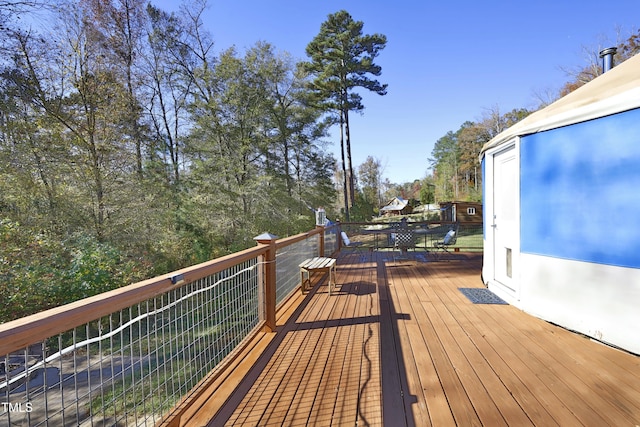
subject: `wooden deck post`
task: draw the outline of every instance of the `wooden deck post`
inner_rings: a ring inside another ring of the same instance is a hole
[[[268,249],[265,254],[263,262],[261,286],[259,293],[259,299],[263,317],[267,331],[275,333],[276,327],[276,241],[278,237],[269,233],[264,233],[254,238],[258,245],[267,245]]]
[[[324,241],[325,235],[324,231],[325,227],[324,225],[316,225],[316,229],[320,229],[322,230],[318,233],[319,235],[318,256],[320,257],[324,257]]]

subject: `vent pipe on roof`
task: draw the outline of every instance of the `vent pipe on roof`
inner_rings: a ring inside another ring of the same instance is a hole
[[[617,47],[612,47],[601,50],[599,53],[599,57],[603,59],[602,71],[605,73],[614,67],[614,56],[617,51]]]

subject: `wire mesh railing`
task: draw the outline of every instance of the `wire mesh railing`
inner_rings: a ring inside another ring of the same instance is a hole
[[[339,250],[338,236],[340,232],[340,227],[336,226],[332,226],[324,228],[324,256],[329,257],[337,251]]]
[[[172,290],[51,336],[42,341],[4,355],[0,364],[0,425],[49,426],[104,425],[154,425],[206,375],[238,345],[260,322],[258,298],[259,258],[255,257]]]
[[[201,383],[221,369],[225,360],[232,360],[232,353],[263,327],[274,328],[274,309],[300,286],[299,264],[307,258],[322,255],[329,256],[339,249],[338,226],[315,230],[285,239],[257,238],[259,246],[248,250],[21,319],[0,325],[0,426],[131,426],[156,425],[176,410]]]
[[[300,273],[299,264],[308,258],[318,256],[319,233],[306,239],[297,241],[289,245],[277,249],[276,254],[276,305],[281,304],[291,292],[297,288],[300,284]]]

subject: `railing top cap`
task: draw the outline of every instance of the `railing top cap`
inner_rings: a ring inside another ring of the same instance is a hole
[[[278,236],[275,235],[267,232],[255,237],[254,238],[255,241],[274,240],[278,239]]]

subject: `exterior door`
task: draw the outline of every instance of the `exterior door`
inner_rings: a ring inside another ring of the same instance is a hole
[[[497,153],[493,156],[493,181],[494,185],[493,204],[493,248],[494,278],[496,282],[504,287],[504,291],[515,294],[516,292],[514,277],[517,268],[518,234],[518,170],[515,149],[513,146],[501,152]]]

